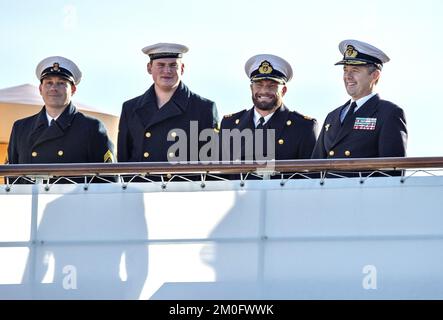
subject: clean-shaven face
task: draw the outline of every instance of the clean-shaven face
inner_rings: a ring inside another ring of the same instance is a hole
[[[380,72],[379,70],[375,70],[370,74],[367,66],[344,65],[343,70],[343,78],[345,86],[347,93],[354,99],[352,100],[357,100],[368,95],[372,93],[375,85],[376,80],[379,78]]]
[[[175,89],[178,85],[180,81],[184,71],[184,65],[179,58],[161,58],[159,59],[155,59],[148,63],[148,73],[152,75],[153,80],[156,86],[164,90],[168,90]]]
[[[48,76],[42,80],[39,89],[41,95],[47,107],[57,109],[61,109],[65,107],[70,103],[72,95],[76,92],[76,86],[69,81],[65,79],[58,76]]]

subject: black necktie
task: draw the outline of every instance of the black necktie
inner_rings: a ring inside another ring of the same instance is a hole
[[[48,126],[52,126],[55,125],[55,121],[53,118],[50,122],[50,125]]]
[[[264,117],[261,117],[260,116],[258,126],[257,124],[256,129],[263,129],[263,133],[262,150],[262,156],[266,157],[267,153],[267,138],[266,133],[264,129],[264,124],[265,120]],[[254,159],[257,160],[257,152],[258,152],[255,148],[256,143],[254,141]],[[253,138],[256,139],[256,137]],[[260,156],[261,158],[261,155]]]
[[[354,113],[355,109],[357,106],[356,102],[354,102],[356,101],[352,102],[348,111],[342,123],[342,125],[343,125],[349,121],[352,117]]]
[[[262,129],[264,128],[264,124],[265,120],[264,117],[260,117],[259,122],[259,123],[256,127],[256,129]]]

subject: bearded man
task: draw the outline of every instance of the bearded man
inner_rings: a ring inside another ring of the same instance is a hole
[[[287,91],[287,83],[293,78],[293,71],[289,63],[281,57],[269,54],[260,54],[252,57],[245,63],[245,71],[251,82],[250,86],[254,106],[248,110],[243,110],[234,114],[224,116],[221,123],[222,154],[220,158],[224,160],[240,160],[244,161],[300,159],[309,159],[316,142],[317,130],[317,120],[303,115],[295,111],[290,111],[283,102],[283,98]]]

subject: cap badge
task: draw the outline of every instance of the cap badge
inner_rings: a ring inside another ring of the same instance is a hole
[[[59,63],[54,63],[52,68],[51,71],[59,71]]]
[[[271,65],[268,61],[263,61],[260,66],[259,68],[259,72],[262,74],[268,74],[272,73],[273,69]]]
[[[345,53],[345,57],[348,58],[354,58],[358,55],[358,51],[355,50],[354,46],[350,45],[348,45],[346,50]]]

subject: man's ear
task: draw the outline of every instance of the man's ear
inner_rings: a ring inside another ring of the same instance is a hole
[[[72,83],[71,84],[71,95],[74,95],[76,91],[76,85]]]
[[[285,84],[282,89],[282,97],[286,94],[287,90],[287,88]]]
[[[184,63],[181,63],[181,75],[185,74],[184,73],[185,66]]]
[[[371,75],[374,81],[378,81],[380,77],[381,73],[382,72],[378,69],[376,69]]]
[[[147,72],[150,74],[152,74],[152,65],[150,61],[147,65]]]

